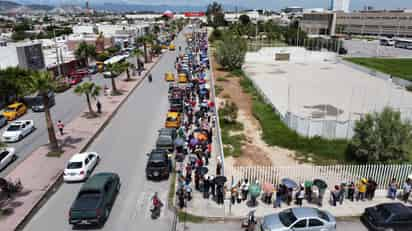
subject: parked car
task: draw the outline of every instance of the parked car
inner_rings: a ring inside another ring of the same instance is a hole
[[[3,115],[8,121],[14,120],[23,115],[27,112],[27,108],[25,104],[18,102],[17,102],[10,105],[4,110]]]
[[[171,72],[166,72],[165,75],[165,81],[169,82],[173,82],[175,81],[175,77],[173,73]]]
[[[3,126],[7,125],[7,121],[8,122],[5,116],[1,115],[0,116],[0,128],[5,127]]]
[[[81,225],[93,225],[102,226],[108,218],[116,197],[120,189],[120,185],[121,185],[119,176],[115,173],[102,172],[92,176],[83,184],[72,205],[69,212],[69,224],[76,226]]]
[[[284,210],[278,213],[271,214],[264,217],[263,218],[260,224],[261,230],[268,231],[322,231],[336,231],[336,220],[329,212],[320,210],[316,208],[302,207],[300,208],[293,208]]]
[[[178,82],[181,83],[187,83],[188,81],[187,75],[184,73],[182,72],[178,74]]]
[[[159,131],[159,136],[170,136],[173,140],[175,139],[177,135],[176,128],[161,128]]]
[[[0,170],[4,169],[7,166],[12,162],[17,159],[17,156],[15,154],[15,149],[11,147],[6,147],[8,148],[4,148],[0,149]]]
[[[168,111],[166,120],[165,125],[166,128],[176,128],[180,127],[181,120],[180,115],[180,113],[176,112],[169,112]]]
[[[21,140],[30,133],[35,130],[34,121],[32,120],[19,120],[9,124],[5,131],[3,132],[2,139],[3,142],[16,142]]]
[[[170,173],[172,169],[172,163],[166,150],[162,150],[156,149],[151,151],[153,152],[147,154],[149,158],[146,167],[146,175],[147,179],[164,179],[162,178],[168,179]]]
[[[377,231],[385,230],[400,231],[407,231],[411,230],[412,224],[412,208],[405,205],[401,203],[384,203],[375,206],[366,208],[361,218],[362,222],[370,229],[368,230]]]
[[[98,73],[98,69],[96,65],[92,65],[94,66],[89,66],[88,69],[88,74],[92,74],[93,75]]]
[[[87,152],[83,153],[79,153],[72,156],[67,165],[64,171],[63,176],[64,181],[68,182],[71,181],[82,181],[87,179],[91,174],[94,169],[97,165],[100,159],[100,157],[98,153],[94,152]]]
[[[159,133],[159,135],[156,142],[156,148],[159,149],[171,151],[175,150],[174,149],[174,141],[172,137],[171,136],[161,135]]]

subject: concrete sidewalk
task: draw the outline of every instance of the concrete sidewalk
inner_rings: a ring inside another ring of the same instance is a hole
[[[271,204],[266,204],[258,197],[258,205],[255,207],[249,207],[245,200],[238,204],[230,205],[230,194],[226,193],[225,205],[218,205],[213,199],[204,199],[201,192],[195,191],[193,194],[193,199],[187,203],[186,213],[187,212],[193,215],[205,217],[211,220],[230,219],[236,220],[245,218],[249,211],[256,210],[256,217],[262,217],[268,214],[281,211],[287,208],[298,207],[292,202],[291,206],[287,206],[284,202],[281,208],[273,208],[273,199]],[[330,194],[326,191],[322,208],[314,204],[309,204],[305,199],[303,202],[303,206],[319,208],[331,212],[336,217],[343,218],[360,216],[366,207],[374,206],[381,203],[402,202],[399,200],[392,200],[385,197],[383,192],[378,192],[377,196],[373,200],[355,201],[344,200],[343,205],[332,206],[329,202]]]
[[[99,99],[102,105],[102,114],[95,118],[86,118],[88,110],[86,107],[82,114],[66,125],[63,136],[57,135],[58,138],[64,152],[60,157],[47,157],[46,155],[49,151],[48,146],[42,146],[35,151],[8,175],[6,179],[20,179],[24,187],[23,191],[14,197],[6,206],[9,212],[5,215],[1,215],[0,220],[0,230],[5,231],[12,231],[20,228],[32,214],[41,203],[43,199],[56,190],[62,178],[61,177],[65,165],[72,155],[79,152],[85,151],[87,148],[104,128],[120,107],[143,80],[146,75],[162,57],[158,57],[153,59],[152,63],[146,65],[146,71],[142,72],[141,77],[133,77],[132,81],[124,81],[126,75],[124,74],[116,78],[117,89],[123,94],[116,96],[100,96]],[[83,96],[79,96],[79,100],[85,100]]]

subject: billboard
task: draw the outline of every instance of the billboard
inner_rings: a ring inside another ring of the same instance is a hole
[[[186,17],[201,17],[205,16],[205,12],[185,12],[184,15]]]

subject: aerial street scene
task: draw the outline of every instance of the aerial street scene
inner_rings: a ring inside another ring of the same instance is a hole
[[[0,231],[58,231],[81,230],[124,231],[134,230],[170,231],[412,231],[412,1],[400,0],[197,0],[0,0]]]

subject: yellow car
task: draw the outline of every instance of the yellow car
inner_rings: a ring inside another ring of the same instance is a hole
[[[175,49],[175,45],[174,44],[170,44],[169,46],[169,50],[174,51]]]
[[[165,80],[168,82],[174,82],[175,81],[175,77],[173,73],[171,72],[166,72],[165,75]]]
[[[167,118],[165,123],[165,127],[168,128],[179,128],[180,126],[181,119],[180,118],[180,113],[176,112],[168,112],[167,114]]]
[[[187,77],[185,73],[179,73],[178,76],[178,82],[181,83],[187,83],[188,81]]]
[[[167,49],[168,48],[166,44],[162,44],[161,47],[163,49]]]
[[[27,106],[22,103],[17,102],[8,106],[3,113],[3,115],[8,121],[14,120],[23,115],[27,112]]]

